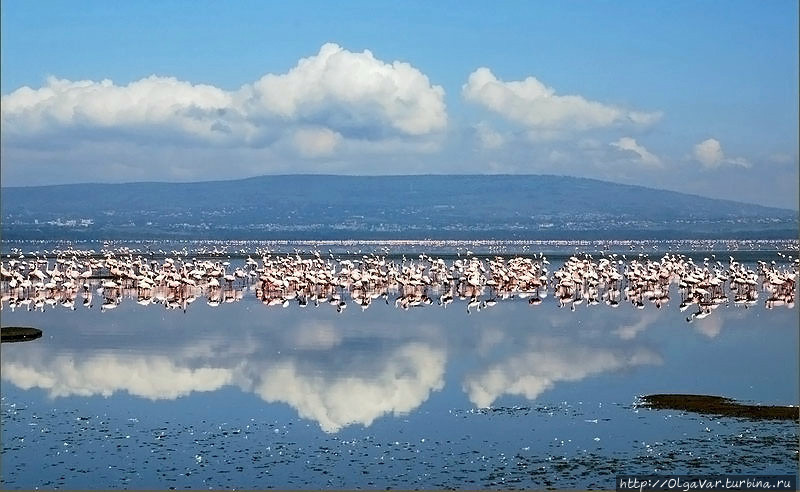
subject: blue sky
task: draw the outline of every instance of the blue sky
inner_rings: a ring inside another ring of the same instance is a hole
[[[340,6],[325,2],[2,2],[2,176],[4,186],[94,181],[197,180],[296,172],[367,174],[445,173],[541,173],[583,176],[778,206],[798,208],[798,3],[793,0],[766,1],[574,2],[347,2]]]

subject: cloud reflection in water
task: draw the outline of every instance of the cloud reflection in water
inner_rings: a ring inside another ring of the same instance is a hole
[[[129,356],[122,354],[87,356],[82,354],[50,356],[45,349],[35,360],[16,360],[12,353],[4,353],[2,365],[2,379],[10,382],[23,389],[39,388],[45,390],[50,397],[111,395],[119,391],[126,391],[133,395],[154,400],[175,398],[187,395],[195,391],[214,391],[232,382],[233,369],[208,367],[189,368],[184,365],[185,361],[177,361],[165,355],[139,355]]]
[[[268,402],[285,402],[295,408],[302,417],[316,420],[325,432],[335,432],[347,425],[358,423],[368,426],[378,417],[391,413],[396,415],[410,412],[426,401],[432,391],[440,390],[444,384],[445,352],[422,343],[408,343],[386,353],[374,354],[371,371],[356,367],[345,367],[342,374],[333,373],[320,366],[315,372],[299,368],[303,362],[290,357],[273,363],[264,364],[262,370],[257,373],[246,376],[243,386]]]
[[[175,399],[196,392],[214,391],[228,385],[234,385],[269,402],[282,402],[291,405],[302,417],[315,420],[325,432],[335,432],[350,424],[370,425],[375,419],[388,414],[398,415],[410,412],[427,400],[432,392],[443,388],[446,357],[445,347],[434,347],[430,342],[407,339],[415,337],[410,329],[405,339],[369,340],[365,351],[362,332],[348,332],[350,337],[332,323],[322,320],[308,320],[284,330],[272,330],[257,336],[246,334],[236,340],[217,334],[190,343],[170,342],[157,349],[160,353],[125,352],[76,345],[67,349],[46,343],[19,350],[3,348],[2,379],[23,389],[42,388],[51,398],[71,396],[109,396],[121,392],[153,400]],[[436,331],[430,325],[425,330]]]
[[[561,381],[577,381],[596,374],[641,365],[659,364],[662,360],[660,356],[651,350],[641,347],[612,348],[583,345],[565,336],[532,336],[525,340],[520,340],[520,345],[526,347],[518,353],[493,364],[474,374],[467,376],[463,385],[472,403],[479,407],[490,407],[496,399],[504,395],[521,395],[533,401],[542,393]]]
[[[138,324],[137,332],[120,323],[119,329],[94,331],[76,326],[73,334],[18,349],[3,347],[2,379],[24,389],[39,388],[52,397],[110,395],[120,392],[154,400],[178,398],[196,392],[214,391],[226,386],[237,387],[269,403],[284,403],[294,408],[301,417],[315,420],[325,432],[335,432],[352,424],[370,425],[381,416],[409,414],[429,400],[433,393],[443,389],[448,381],[461,387],[470,403],[479,407],[491,406],[504,395],[536,400],[555,387],[615,372],[662,364],[662,354],[657,341],[674,335],[674,324],[683,321],[679,312],[617,309],[598,317],[588,310],[565,314],[561,309],[537,310],[520,301],[475,318],[459,311],[413,311],[395,318],[384,315],[394,308],[387,305],[368,312],[342,316],[325,311],[307,311],[302,315],[282,310],[263,322],[252,324],[246,309],[224,313],[214,309],[200,310],[169,330],[154,320]],[[125,320],[134,310],[114,312],[111,322]],[[704,320],[697,320],[694,328],[709,337],[713,334],[702,330]],[[223,331],[219,329],[223,319],[231,325]],[[451,363],[452,374],[445,374],[449,359]]]

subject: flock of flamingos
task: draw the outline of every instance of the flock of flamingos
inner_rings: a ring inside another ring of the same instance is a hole
[[[793,308],[800,259],[783,256],[781,263],[760,261],[748,267],[730,257],[720,262],[714,254],[700,262],[680,254],[667,254],[656,260],[641,254],[632,258],[619,254],[602,255],[576,254],[564,260],[563,265],[551,272],[545,255],[483,258],[461,257],[449,261],[423,254],[411,259],[372,254],[348,259],[314,252],[306,255],[294,254],[273,255],[267,252],[249,256],[238,267],[219,258],[199,259],[184,257],[158,259],[124,250],[97,255],[92,251],[73,250],[53,258],[8,254],[0,266],[2,309],[43,310],[57,306],[75,310],[79,304],[89,309],[98,303],[102,312],[117,307],[124,298],[135,299],[139,305],[159,304],[168,309],[186,309],[192,303],[203,299],[210,307],[241,300],[250,291],[266,306],[310,306],[329,305],[341,312],[351,303],[365,310],[374,302],[384,302],[403,309],[434,304],[445,307],[459,299],[470,313],[485,310],[506,299],[525,299],[534,307],[550,296],[561,307],[604,304],[613,308],[627,302],[640,309],[649,303],[660,308],[670,303],[670,285],[677,285],[680,311],[690,310],[686,321],[704,318],[720,305],[732,303],[748,308],[762,300],[767,309],[782,306]]]

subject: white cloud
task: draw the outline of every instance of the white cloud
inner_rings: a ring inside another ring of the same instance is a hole
[[[663,116],[663,112],[659,111],[653,112],[649,112],[629,111],[626,116],[634,123],[638,125],[647,126],[654,124],[660,120]]]
[[[295,131],[291,141],[300,155],[307,157],[317,157],[332,155],[343,138],[340,134],[327,128],[302,128]]]
[[[366,352],[346,346],[347,338],[338,327],[327,321],[311,320],[293,326],[289,329],[270,332],[270,340],[247,335],[234,341],[229,338],[204,338],[202,342],[170,345],[169,354],[125,354],[117,352],[96,353],[91,347],[78,347],[66,351],[51,345],[41,345],[26,351],[3,352],[1,379],[23,389],[40,388],[51,397],[110,395],[120,392],[154,400],[175,399],[196,392],[212,391],[234,385],[269,402],[284,402],[294,407],[300,416],[316,421],[325,432],[335,432],[351,424],[369,425],[376,419],[387,414],[399,415],[411,412],[444,386],[446,351],[424,342],[397,340]],[[353,331],[350,336],[359,337],[364,335]],[[424,330],[429,333],[434,328],[425,325]]]
[[[712,139],[708,139],[695,145],[693,151],[694,158],[704,166],[711,168],[719,166],[722,162],[724,157],[719,141]]]
[[[327,123],[330,128],[357,127],[379,124],[388,126],[408,135],[421,135],[444,129],[447,119],[443,98],[444,90],[439,86],[432,86],[427,77],[408,63],[396,61],[390,64],[377,60],[369,50],[359,53],[352,53],[331,42],[322,46],[318,54],[299,61],[296,67],[282,75],[268,74],[253,84],[243,87],[238,96],[243,96],[242,104],[248,114],[272,116],[276,115],[284,119]]]
[[[191,368],[178,364],[167,356],[160,355],[148,356],[97,355],[75,358],[69,356],[49,357],[34,364],[27,364],[20,361],[4,361],[2,367],[2,378],[23,389],[40,388],[48,392],[50,398],[74,395],[85,396],[98,395],[109,396],[119,391],[125,391],[132,395],[152,399],[174,399],[198,391],[212,391],[230,383],[233,374],[230,369],[209,367]]]
[[[594,374],[640,365],[661,363],[661,357],[648,349],[632,347],[616,349],[576,345],[574,341],[558,338],[542,338],[531,339],[528,349],[517,355],[508,358],[487,368],[483,372],[466,377],[464,388],[471,402],[478,407],[488,407],[498,398],[503,395],[518,395],[533,400],[560,381],[578,381]]]
[[[522,81],[502,82],[488,68],[482,67],[470,74],[467,82],[462,88],[462,94],[465,99],[478,104],[510,120],[525,126],[537,134],[542,133],[549,137],[564,131],[583,130],[606,127],[617,124],[650,125],[662,116],[659,112],[630,111],[610,105],[588,100],[578,95],[557,95],[554,89],[545,85],[534,77],[528,77]]]
[[[495,149],[504,145],[506,141],[505,137],[496,131],[486,122],[479,122],[474,128],[482,147],[486,149]]]
[[[42,134],[49,135],[65,130],[112,129],[130,132],[143,129],[157,133],[166,129],[212,142],[229,139],[233,133],[244,142],[254,134],[255,127],[242,118],[233,106],[233,95],[221,89],[206,85],[194,85],[169,77],[152,76],[123,86],[114,85],[109,79],[100,82],[63,80],[52,77],[48,78],[45,86],[36,90],[24,87],[2,97],[2,120],[4,129],[10,137],[28,137]]]
[[[337,151],[343,139],[372,142],[424,139],[445,129],[447,120],[443,88],[431,84],[426,75],[406,62],[387,63],[375,58],[371,52],[354,53],[330,43],[322,46],[318,54],[300,60],[296,66],[284,74],[269,74],[233,92],[208,85],[193,84],[170,77],[151,76],[125,85],[116,85],[111,81],[71,81],[49,77],[40,89],[24,87],[2,97],[2,118],[5,145],[61,137],[70,142],[77,140],[141,140],[149,144],[165,143],[174,144],[182,139],[208,145],[266,147],[286,137],[303,156],[314,157],[329,155]]]
[[[410,412],[427,399],[432,391],[440,390],[444,384],[445,352],[424,344],[412,342],[388,353],[381,353],[381,365],[362,375],[357,372],[339,374],[328,371],[304,371],[298,368],[298,360],[285,359],[269,365],[251,378],[252,391],[268,402],[284,402],[295,408],[300,416],[317,421],[325,432],[336,432],[345,426],[357,423],[368,426],[378,417],[390,413],[397,415]]]
[[[628,137],[622,137],[615,142],[610,143],[610,145],[617,148],[622,151],[633,152],[639,156],[639,162],[650,167],[661,167],[661,161],[658,157],[651,153],[644,147],[638,144],[634,138]]]
[[[726,164],[748,168],[751,167],[750,162],[744,158],[740,157],[726,157],[718,140],[710,138],[696,144],[693,148],[693,158],[697,161],[704,167],[710,169],[717,168]]]

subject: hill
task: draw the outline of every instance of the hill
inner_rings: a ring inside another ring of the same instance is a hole
[[[10,239],[143,239],[156,238],[219,239],[464,238],[531,239],[656,238],[690,237],[705,238],[796,238],[798,234],[798,213],[794,211],[582,178],[542,175],[462,175],[380,176],[281,175],[226,181],[181,183],[84,184],[3,188],[0,200],[3,237]]]

